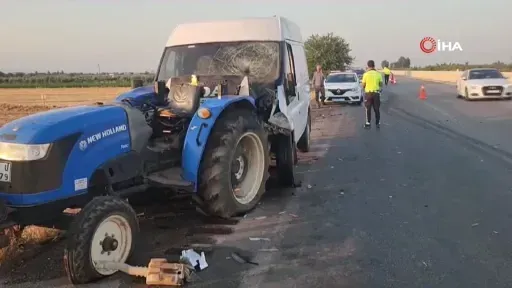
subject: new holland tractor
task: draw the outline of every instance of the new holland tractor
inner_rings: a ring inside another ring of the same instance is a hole
[[[132,253],[139,227],[136,214],[127,200],[132,193],[148,193],[145,198],[152,199],[151,191],[170,190],[192,194],[204,211],[213,216],[227,218],[252,210],[264,192],[271,158],[275,157],[280,183],[287,186],[294,186],[294,169],[297,159],[297,148],[304,152],[309,150],[311,125],[307,65],[300,31],[296,25],[281,17],[178,25],[170,37],[162,56],[154,85],[136,88],[117,97],[113,102],[51,110],[15,120],[0,128],[0,228],[29,225],[52,226],[67,208],[82,208],[67,229],[64,265],[71,283],[87,283],[112,274],[117,270],[101,268],[104,262],[126,262]]]

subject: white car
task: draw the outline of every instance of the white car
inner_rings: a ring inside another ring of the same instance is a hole
[[[457,91],[457,97],[467,100],[480,99],[512,99],[512,84],[508,80],[499,70],[491,68],[480,68],[476,69],[471,69],[464,71],[461,75],[460,79],[458,79],[456,83]]]
[[[335,72],[328,75],[324,81],[325,93],[325,102],[334,102],[343,103],[356,104],[360,105],[363,101],[363,96],[361,87],[359,79],[356,73],[352,72]]]

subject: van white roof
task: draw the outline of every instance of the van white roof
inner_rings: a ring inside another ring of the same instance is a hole
[[[221,42],[252,41],[280,41],[289,40],[299,42],[303,42],[299,26],[284,17],[276,16],[271,17],[255,18],[248,18],[244,19],[179,24],[172,32],[165,47],[189,45],[204,43]]]

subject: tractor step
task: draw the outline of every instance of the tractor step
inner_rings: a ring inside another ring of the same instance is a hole
[[[168,169],[155,172],[147,176],[147,179],[150,185],[184,189],[188,190],[193,188],[194,183],[184,180],[181,175],[183,170],[179,167],[173,167]]]

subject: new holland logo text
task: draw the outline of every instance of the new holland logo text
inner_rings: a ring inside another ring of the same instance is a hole
[[[79,143],[79,147],[82,151],[86,149],[88,145],[89,145],[102,139],[120,132],[127,131],[127,126],[125,125],[119,125],[112,128],[107,129],[99,133],[90,136],[85,139],[87,140],[83,140]]]

